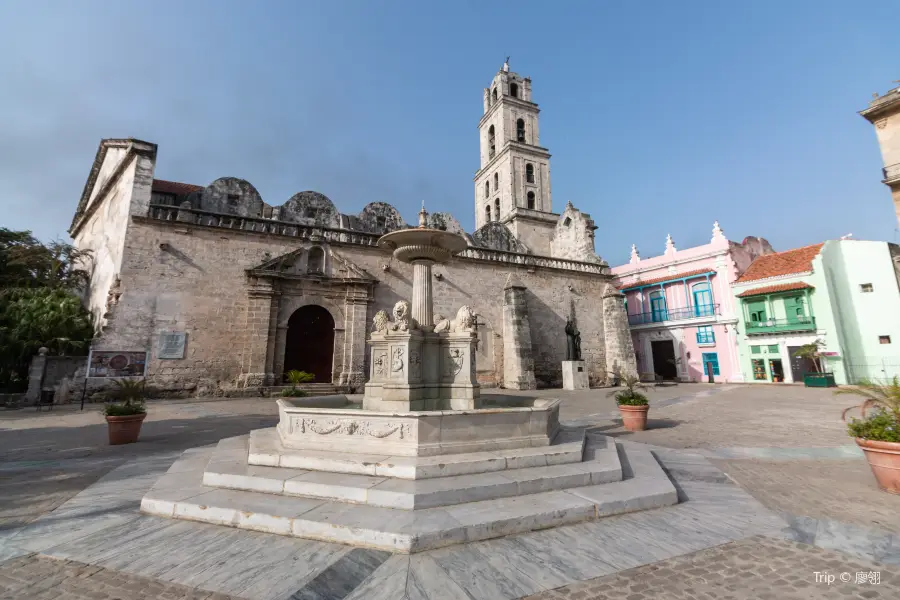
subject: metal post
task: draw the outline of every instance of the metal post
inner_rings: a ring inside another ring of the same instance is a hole
[[[80,410],[82,410],[83,412],[84,407],[86,392],[87,380],[87,376],[85,376],[82,393],[81,398],[81,405]]]

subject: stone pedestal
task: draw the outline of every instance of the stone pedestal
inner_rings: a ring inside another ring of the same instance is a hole
[[[364,410],[403,412],[437,410],[468,410],[480,408],[480,387],[476,380],[475,353],[476,334],[472,332],[435,333],[412,329],[404,332],[394,331],[372,334],[369,341],[371,355],[369,380],[366,384],[363,405]]]
[[[585,365],[585,361],[581,360],[577,361],[562,361],[563,381],[563,389],[568,390],[584,390],[589,389],[588,373]]]
[[[475,346],[478,336],[473,332],[439,333],[439,352],[440,358],[439,387],[440,409],[463,410],[469,410],[481,407],[480,396],[480,386],[476,380]]]
[[[413,329],[408,331],[373,333],[370,338],[370,375],[365,387],[363,406],[364,410],[393,411],[405,411],[426,410],[426,397],[422,374],[423,343],[424,339],[423,332]]]

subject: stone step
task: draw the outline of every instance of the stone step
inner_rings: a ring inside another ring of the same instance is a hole
[[[538,467],[581,462],[583,458],[584,440],[583,430],[571,431],[560,431],[550,446],[529,447],[505,450],[432,456],[393,456],[310,450],[298,450],[282,447],[275,427],[251,431],[249,438],[249,452],[247,460],[251,465],[389,477],[404,479],[423,479],[492,472],[531,467]]]
[[[202,484],[211,487],[331,500],[388,508],[411,510],[527,495],[541,492],[593,485],[622,480],[622,471],[615,445],[606,438],[598,438],[590,448],[591,459],[583,462],[510,469],[502,471],[440,477],[414,481],[388,477],[251,465],[247,464],[241,440],[246,443],[246,436],[221,441],[212,455],[203,475]]]
[[[353,504],[335,501],[213,488],[200,484],[202,465],[195,455],[179,459],[142,499],[141,510],[147,514],[198,521],[290,536],[376,548],[393,552],[410,553],[590,520],[611,515],[677,504],[677,492],[650,451],[629,446],[627,453],[619,446],[618,451],[629,478],[618,482],[585,486],[561,491],[545,491],[517,497],[488,500],[413,511]]]

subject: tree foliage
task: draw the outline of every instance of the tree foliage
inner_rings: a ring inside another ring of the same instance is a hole
[[[13,231],[6,228],[0,228],[0,290],[24,287],[28,288],[45,287],[72,290],[82,289],[88,283],[90,274],[85,268],[89,257],[88,251],[78,249],[60,240],[53,241],[46,245],[35,239],[30,231]]]
[[[15,231],[0,227],[0,388],[24,388],[29,362],[41,347],[47,347],[50,353],[58,355],[86,353],[93,334],[93,323],[90,315],[82,305],[78,293],[89,282],[89,273],[86,269],[88,253],[63,242],[55,241],[45,245],[34,238],[30,231]]]

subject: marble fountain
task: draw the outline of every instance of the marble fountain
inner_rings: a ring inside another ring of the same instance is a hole
[[[141,510],[148,514],[407,553],[567,524],[677,503],[677,492],[651,452],[582,430],[559,427],[560,399],[510,397],[501,403],[483,403],[475,374],[475,313],[463,305],[454,318],[433,322],[431,265],[445,263],[468,245],[462,236],[426,227],[424,207],[417,227],[385,234],[378,243],[398,260],[413,264],[413,302],[398,302],[389,317],[384,310],[375,315],[370,339],[369,376],[361,406],[341,396],[278,399],[279,421],[277,427],[252,431],[249,435],[222,439],[215,448],[194,449],[185,452],[142,498]]]

